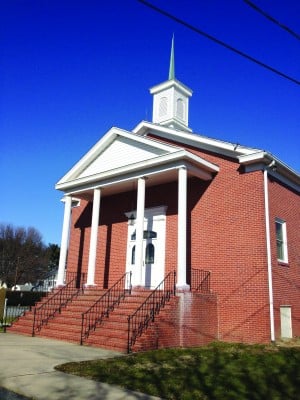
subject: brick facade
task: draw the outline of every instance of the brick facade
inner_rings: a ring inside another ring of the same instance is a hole
[[[194,177],[188,179],[187,278],[191,283],[191,269],[203,269],[211,271],[211,294],[204,297],[191,292],[179,294],[176,304],[158,325],[152,326],[148,333],[148,343],[153,342],[156,347],[175,345],[185,346],[202,344],[212,340],[218,340],[254,343],[270,342],[270,322],[267,259],[263,171],[259,170],[247,174],[236,160],[191,147],[185,147],[190,151],[220,167],[220,172],[210,181],[203,181]],[[299,236],[300,216],[299,195],[273,179],[269,179],[270,219],[275,322],[276,338],[280,337],[279,305],[292,305],[293,335],[300,336],[300,308],[299,304],[300,272]],[[95,283],[101,287],[108,288],[125,272],[127,241],[127,219],[125,215],[136,203],[136,191],[132,191],[101,198],[101,205]],[[176,269],[177,259],[177,181],[146,188],[145,208],[160,206],[167,206],[165,274]],[[87,272],[92,206],[91,202],[82,200],[80,206],[72,210],[72,223],[68,259],[68,271]],[[278,264],[276,256],[276,240],[274,224],[276,216],[285,219],[287,223],[288,237],[289,265]]]
[[[281,328],[280,327],[280,306],[290,306],[292,315],[292,330],[294,336],[300,336],[300,254],[299,250],[300,246],[300,204],[299,193],[289,189],[285,186],[274,179],[270,179],[269,183],[270,203],[270,225],[272,249],[273,282],[274,298],[275,329],[277,337],[280,337]],[[276,216],[286,222],[287,231],[288,263],[282,263],[277,260],[275,222]]]

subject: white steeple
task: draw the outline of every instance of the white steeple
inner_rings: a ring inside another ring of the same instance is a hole
[[[183,130],[192,132],[188,125],[189,97],[192,97],[192,90],[183,84],[175,78],[174,44],[174,36],[173,34],[172,42],[168,80],[151,88],[149,93],[153,94],[153,115],[152,122],[156,123],[176,129]]]

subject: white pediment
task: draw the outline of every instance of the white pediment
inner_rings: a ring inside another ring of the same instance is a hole
[[[155,158],[178,151],[178,146],[168,145],[153,139],[142,137],[133,133],[117,128],[112,128],[93,146],[91,150],[86,153],[71,170],[64,175],[56,185],[59,185],[76,180],[88,179],[96,175],[114,171],[134,164],[146,162]]]
[[[166,153],[166,151],[160,148],[155,147],[148,144],[138,142],[123,136],[118,136],[105,150],[95,158],[77,178],[81,178],[116,169],[117,168],[124,167],[130,164],[147,160]]]

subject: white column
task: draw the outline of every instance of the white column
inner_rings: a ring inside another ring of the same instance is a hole
[[[143,242],[144,220],[145,196],[145,178],[138,178],[137,202],[136,226],[136,238],[135,269],[134,273],[137,274],[136,279],[133,281],[138,285],[143,285],[142,279],[143,279],[142,269],[143,267]]]
[[[181,167],[178,172],[178,232],[177,255],[177,285],[176,285],[179,289],[188,290],[189,286],[186,282],[186,257],[187,235],[187,170],[185,167]]]
[[[64,284],[64,277],[66,265],[69,238],[70,222],[71,216],[72,200],[71,196],[66,196],[65,198],[64,215],[62,233],[60,253],[58,272],[58,274],[56,286],[60,286]]]
[[[96,262],[97,248],[98,230],[100,210],[101,189],[97,187],[94,191],[93,203],[92,218],[91,228],[90,245],[89,252],[88,269],[87,280],[86,285],[95,285],[95,272]]]

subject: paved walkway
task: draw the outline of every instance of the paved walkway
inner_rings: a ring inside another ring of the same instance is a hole
[[[0,333],[0,386],[36,400],[145,400],[153,400],[158,398],[150,396],[140,393],[123,390],[118,387],[70,375],[54,370],[54,366],[68,362],[75,361],[81,361],[95,359],[108,358],[120,355],[120,353],[102,349],[83,346],[50,339],[46,339],[38,337],[33,338],[12,333]]]

